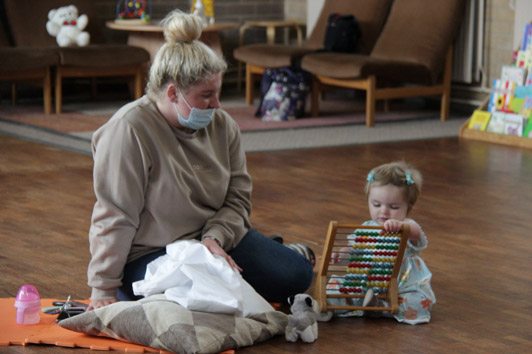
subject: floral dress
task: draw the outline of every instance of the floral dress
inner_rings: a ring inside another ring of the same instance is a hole
[[[398,321],[410,324],[428,323],[430,320],[430,311],[436,302],[436,298],[432,290],[430,283],[432,275],[425,263],[420,256],[420,251],[428,246],[427,238],[421,228],[420,238],[415,244],[408,239],[399,274],[398,284],[399,300],[399,311],[392,316]],[[326,290],[328,294],[338,294],[343,277],[333,277],[328,285]],[[364,315],[362,311],[344,311],[336,310],[335,315],[340,317],[355,316],[359,316]],[[346,303],[346,299],[329,299],[328,303],[332,305],[341,305]],[[361,306],[362,299],[352,299],[352,305]],[[375,221],[367,221],[362,225],[375,226],[379,226]],[[414,220],[408,219],[407,221],[413,222],[419,226]],[[354,238],[354,234],[347,237]]]

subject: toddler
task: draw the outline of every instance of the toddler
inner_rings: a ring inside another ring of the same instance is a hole
[[[432,275],[419,254],[421,250],[427,247],[427,239],[419,224],[412,219],[406,218],[417,200],[422,184],[422,177],[419,171],[402,161],[398,161],[376,167],[367,175],[366,194],[371,220],[366,222],[362,225],[383,226],[386,232],[398,232],[405,223],[410,224],[410,236],[406,247],[398,280],[399,302],[399,312],[393,315],[397,321],[411,324],[426,323],[430,321],[430,310],[437,301],[430,285]],[[378,305],[381,300],[374,295],[373,289],[369,288],[363,300],[359,299],[354,300],[355,305],[370,306]],[[360,315],[360,312],[351,311],[342,313],[336,312],[337,316],[347,316]],[[339,254],[332,254],[332,263],[339,263]],[[330,288],[326,291],[333,294],[338,289]],[[347,237],[354,239],[354,234]],[[341,299],[334,299],[335,302]]]

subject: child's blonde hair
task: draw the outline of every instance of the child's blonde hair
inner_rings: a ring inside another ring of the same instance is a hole
[[[163,89],[170,83],[175,83],[179,89],[185,92],[193,86],[208,81],[213,75],[224,72],[228,66],[225,60],[217,54],[209,47],[199,40],[203,27],[202,20],[198,16],[184,13],[179,10],[174,10],[163,19],[165,43],[159,49],[150,68],[149,79],[147,87],[147,94],[151,99],[156,100]]]
[[[404,187],[405,198],[408,204],[408,212],[410,212],[415,204],[420,193],[423,181],[421,173],[415,168],[403,161],[397,161],[381,165],[371,170],[367,177],[367,182],[365,187],[366,197],[368,200],[370,190],[372,186],[382,186],[390,184],[399,187]]]

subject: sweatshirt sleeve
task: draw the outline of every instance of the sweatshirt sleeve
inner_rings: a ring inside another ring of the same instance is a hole
[[[228,133],[229,145],[229,157],[231,172],[229,185],[223,205],[215,214],[214,216],[207,221],[203,230],[203,238],[208,237],[212,237],[216,239],[226,251],[233,249],[247,232],[250,228],[249,218],[251,211],[251,202],[252,182],[251,177],[247,171],[245,152],[241,144],[240,133],[238,126],[230,117],[227,122],[229,125]]]
[[[121,285],[124,267],[137,229],[139,225],[140,214],[144,205],[144,198],[148,175],[149,165],[147,155],[142,149],[141,140],[130,125],[123,121],[116,121],[107,124],[105,128],[95,133],[93,140],[93,150],[94,166],[93,173],[96,202],[94,206],[89,234],[91,258],[88,268],[88,284],[92,289],[92,299],[99,299],[116,297],[116,288]]]

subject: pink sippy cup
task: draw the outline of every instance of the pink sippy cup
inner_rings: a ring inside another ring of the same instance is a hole
[[[41,306],[39,293],[36,288],[32,285],[23,285],[19,290],[16,297],[14,306],[17,308],[16,321],[18,324],[27,325],[35,324],[39,323],[40,319],[39,311]]]

